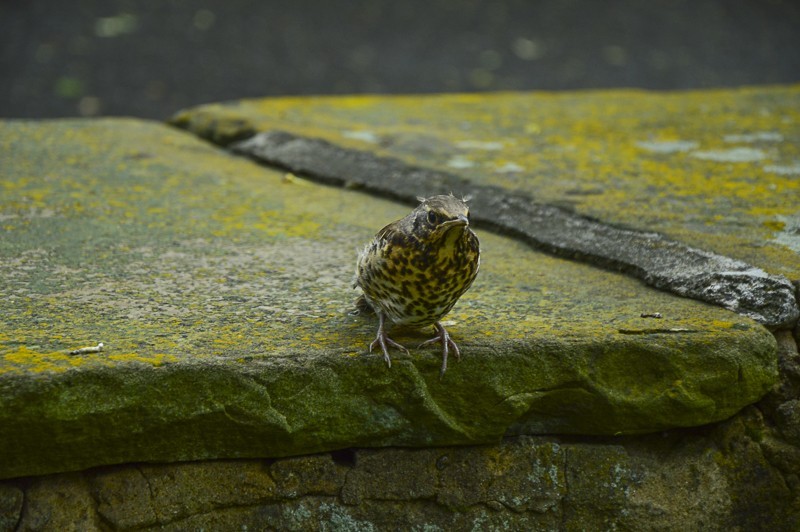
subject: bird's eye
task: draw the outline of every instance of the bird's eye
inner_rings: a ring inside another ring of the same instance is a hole
[[[427,217],[428,222],[432,225],[436,225],[440,222],[440,217],[434,212],[433,211],[429,211]]]

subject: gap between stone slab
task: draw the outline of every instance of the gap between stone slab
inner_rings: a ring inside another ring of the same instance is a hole
[[[795,285],[783,276],[770,274],[745,262],[687,245],[655,232],[617,226],[573,212],[562,207],[537,202],[526,194],[491,185],[479,185],[455,174],[409,165],[396,158],[378,156],[370,152],[337,146],[328,141],[274,130],[254,134],[246,139],[224,144],[232,152],[249,157],[261,164],[281,168],[324,184],[355,189],[412,205],[416,204],[418,196],[454,193],[469,197],[473,222],[478,226],[525,242],[535,248],[557,255],[633,276],[653,287],[681,296],[714,304],[753,319],[772,330],[796,328],[800,317]]]

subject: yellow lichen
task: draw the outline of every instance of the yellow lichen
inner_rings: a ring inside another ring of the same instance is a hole
[[[440,168],[472,179],[528,191],[541,201],[563,201],[566,197],[579,211],[613,222],[655,229],[703,248],[711,240],[715,251],[749,261],[769,271],[795,277],[800,269],[800,258],[790,250],[770,240],[775,225],[762,219],[796,215],[800,182],[793,176],[767,172],[766,164],[796,160],[799,149],[791,139],[798,135],[800,86],[668,93],[623,90],[568,93],[363,97],[287,98],[242,101],[236,106],[210,105],[195,112],[217,117],[242,116],[258,130],[280,129],[402,159],[409,163]],[[451,168],[437,150],[409,150],[391,140],[416,138],[452,147],[457,139],[494,144],[499,150],[460,149],[460,157],[472,160],[473,168]],[[730,149],[751,144],[768,155],[764,161],[730,163],[704,160],[693,156],[693,151]],[[649,140],[679,140],[691,142],[688,148],[671,153],[650,152],[636,143]],[[345,133],[356,130],[368,132],[389,142],[371,143]],[[748,140],[747,133],[769,132],[773,141]],[[523,170],[507,173],[496,173],[510,163]],[[736,232],[727,228],[736,219]],[[687,220],[696,222],[688,229]]]
[[[0,373],[17,372],[21,371],[37,373],[53,372],[57,373],[67,371],[70,367],[74,367],[81,364],[82,359],[78,357],[74,357],[67,354],[59,352],[41,353],[34,351],[22,345],[15,351],[7,352],[2,355],[3,363],[0,367]]]

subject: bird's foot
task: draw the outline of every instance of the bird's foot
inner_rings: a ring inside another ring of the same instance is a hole
[[[384,355],[384,359],[386,362],[388,367],[391,368],[391,360],[388,351],[388,347],[393,347],[409,354],[408,349],[390,338],[381,327],[375,340],[369,345],[369,351],[372,352],[376,345],[380,346]]]
[[[379,322],[378,332],[375,340],[370,344],[369,349],[370,353],[372,352],[376,345],[380,345],[381,348],[384,355],[384,359],[390,369],[391,367],[391,360],[388,353],[388,347],[394,347],[408,354],[409,354],[407,348],[389,338],[385,331],[385,316],[382,311],[377,311]]]
[[[436,336],[420,344],[419,348],[433,343],[440,342],[442,343],[442,365],[440,371],[440,378],[443,376],[447,368],[447,361],[449,352],[451,348],[456,359],[460,361],[460,351],[458,347],[444,327],[439,322],[435,322],[434,326],[437,332]]]

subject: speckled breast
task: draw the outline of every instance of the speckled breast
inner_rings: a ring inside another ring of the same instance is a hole
[[[358,265],[359,284],[362,288],[368,301],[374,308],[379,309],[394,323],[416,326],[429,325],[439,320],[448,313],[461,295],[470,287],[476,276],[479,268],[480,256],[478,239],[472,231],[466,228],[450,248],[423,246],[405,236],[400,235],[375,241],[365,253]]]

